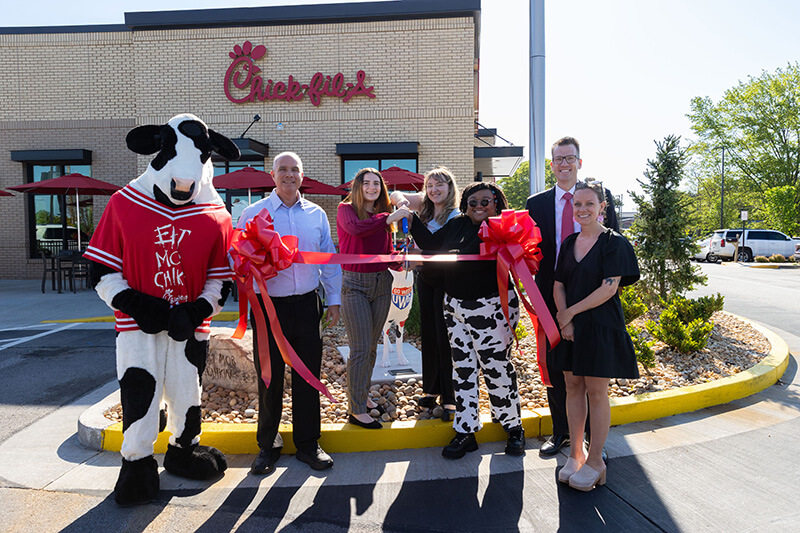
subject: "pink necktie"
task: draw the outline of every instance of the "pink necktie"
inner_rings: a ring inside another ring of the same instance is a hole
[[[566,192],[562,197],[565,201],[565,205],[562,213],[561,226],[561,243],[570,235],[574,233],[573,210],[571,199],[572,199],[572,193]]]

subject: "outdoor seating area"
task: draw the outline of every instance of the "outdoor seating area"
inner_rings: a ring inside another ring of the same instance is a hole
[[[88,288],[89,261],[83,257],[83,250],[61,250],[53,253],[39,252],[43,267],[41,292],[44,294],[49,276],[52,290],[62,294],[67,286],[71,292],[76,293],[80,284],[82,289]]]

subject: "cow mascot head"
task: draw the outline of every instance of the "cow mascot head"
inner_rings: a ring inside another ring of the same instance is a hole
[[[229,159],[238,159],[239,151],[228,138],[208,128],[200,119],[187,113],[173,117],[167,124],[139,126],[128,133],[127,146],[138,154],[156,154],[145,172],[111,197],[84,256],[91,260],[91,280],[100,297],[115,311],[117,338],[117,366],[123,415],[122,466],[115,489],[115,500],[121,505],[138,505],[153,500],[159,489],[158,465],[153,456],[157,434],[166,428],[171,434],[163,468],[177,475],[201,480],[218,478],[227,467],[225,456],[214,448],[199,445],[201,379],[206,361],[211,317],[220,311],[232,283],[226,256],[231,230],[231,218],[212,184],[213,170],[210,158],[213,151]]]

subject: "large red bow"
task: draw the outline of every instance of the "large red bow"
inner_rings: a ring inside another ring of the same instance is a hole
[[[553,349],[560,341],[560,334],[533,277],[538,270],[542,254],[538,247],[542,239],[540,230],[526,211],[503,210],[500,216],[491,217],[482,223],[479,234],[482,240],[480,251],[482,256],[496,256],[498,288],[505,318],[511,327],[508,306],[508,277],[510,272],[517,286],[521,282],[527,295],[523,294],[519,295],[533,323],[537,345],[537,361],[543,383],[552,387],[547,369],[545,335]]]
[[[246,329],[248,300],[252,309],[259,338],[264,340],[259,343],[259,353],[253,355],[259,357],[262,379],[268,388],[271,381],[271,370],[268,338],[265,319],[253,288],[254,280],[259,288],[268,317],[272,333],[284,361],[298,373],[305,381],[335,402],[336,401],[326,387],[311,373],[284,336],[272,302],[267,292],[266,281],[276,276],[279,271],[289,267],[293,263],[298,251],[298,241],[296,236],[280,236],[274,229],[271,217],[265,208],[248,223],[244,230],[234,230],[230,252],[239,291],[244,297],[239,301],[240,320],[233,337],[241,339]]]

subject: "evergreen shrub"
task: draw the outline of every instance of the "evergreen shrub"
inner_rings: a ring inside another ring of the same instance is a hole
[[[635,319],[643,315],[648,311],[648,307],[644,302],[642,297],[635,288],[639,284],[635,284],[624,287],[620,293],[620,299],[626,324],[630,324]]]
[[[644,330],[640,329],[628,324],[626,327],[628,333],[632,340],[637,361],[646,369],[652,368],[655,364],[655,355],[652,348],[653,342],[647,340]]]
[[[713,328],[713,323],[697,318],[687,323],[681,320],[681,312],[675,304],[671,304],[660,313],[658,322],[649,319],[646,326],[652,336],[684,354],[694,352],[704,348]]]
[[[714,313],[723,310],[724,298],[719,292],[715,295],[711,296],[701,297],[695,300],[677,296],[673,297],[664,306],[665,308],[672,307],[676,310],[679,318],[685,325],[695,320],[708,321]]]

